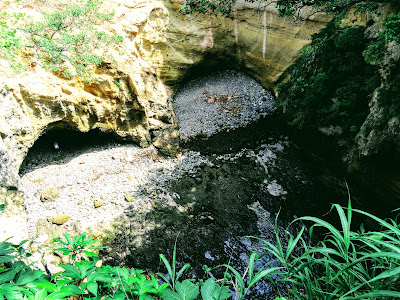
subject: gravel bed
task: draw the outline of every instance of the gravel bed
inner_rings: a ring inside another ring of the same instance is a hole
[[[168,181],[178,179],[182,176],[190,173],[193,168],[201,163],[208,163],[207,159],[194,152],[189,152],[176,158],[159,157],[154,147],[143,149],[134,145],[125,145],[113,144],[106,146],[88,149],[87,153],[76,156],[72,153],[66,155],[61,152],[62,160],[35,170],[35,165],[28,163],[25,167],[25,175],[21,178],[19,189],[24,192],[27,211],[29,230],[34,231],[37,220],[53,218],[61,214],[68,214],[72,220],[78,221],[83,229],[108,221],[122,214],[128,206],[132,209],[139,209],[148,206],[152,199],[159,196]],[[42,193],[49,188],[55,188],[60,192],[56,201],[42,202],[41,197]],[[95,207],[95,201],[102,206]]]
[[[232,70],[216,73],[193,80],[187,83],[176,95],[173,102],[174,110],[179,120],[180,133],[183,140],[192,138],[199,135],[210,136],[221,131],[227,131],[248,125],[248,124],[268,115],[274,111],[274,99],[272,93],[266,90],[255,80],[245,74]]]

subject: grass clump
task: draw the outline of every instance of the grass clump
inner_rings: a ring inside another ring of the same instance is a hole
[[[265,253],[274,257],[274,265],[278,264],[281,268],[280,277],[275,283],[282,282],[286,287],[286,291],[281,291],[286,295],[290,295],[296,299],[391,299],[400,297],[400,225],[398,221],[390,219],[384,220],[364,211],[351,208],[350,199],[347,209],[336,204],[331,207],[338,213],[341,226],[340,230],[322,219],[314,217],[302,217],[295,221],[312,221],[310,236],[316,227],[322,228],[325,233],[324,238],[315,245],[310,245],[304,238],[302,229],[295,238],[287,232],[287,238],[284,242],[276,234],[276,246],[264,240],[265,247],[261,247]],[[375,222],[381,230],[365,231],[363,224],[358,231],[352,231],[351,226],[353,213],[356,213]],[[293,249],[301,250],[299,255],[293,255]]]

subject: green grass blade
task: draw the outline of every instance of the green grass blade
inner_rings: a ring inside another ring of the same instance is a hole
[[[249,270],[249,281],[250,283],[253,279],[254,271],[254,264],[256,259],[257,261],[257,253],[253,252],[250,257],[249,262],[248,268]]]
[[[343,233],[343,242],[345,247],[345,251],[346,261],[347,259],[348,251],[350,244],[350,231],[349,224],[344,211],[342,207],[336,204],[334,205],[339,215],[340,220],[341,222]]]
[[[345,300],[350,299],[354,300],[359,299],[371,299],[369,298],[376,299],[382,299],[382,297],[395,297],[392,299],[400,298],[400,292],[394,291],[382,290],[378,290],[380,291],[375,291],[367,293],[362,293],[364,294],[354,297],[342,297],[341,299]]]
[[[270,268],[259,272],[254,276],[253,280],[249,280],[249,285],[247,289],[247,290],[249,289],[262,278],[267,276],[271,274],[277,274],[276,270],[277,271],[281,270],[281,268],[279,267],[273,267],[275,268]]]
[[[243,276],[231,266],[226,264],[223,264],[222,267],[225,267],[231,271],[235,277],[241,289],[244,289],[245,287],[245,283],[242,277]]]
[[[305,216],[298,219],[299,220],[313,221],[316,225],[313,226],[319,225],[317,226],[323,227],[330,231],[333,235],[335,237],[344,244],[343,238],[340,232],[334,226],[327,222],[318,218],[314,217]]]
[[[167,270],[172,282],[174,277],[172,277],[172,269],[170,264],[166,258],[163,254],[160,254],[159,256],[161,261],[163,262]],[[169,282],[168,280],[167,282]]]
[[[285,259],[288,260],[290,255],[292,254],[292,252],[295,248],[298,242],[302,237],[303,233],[305,229],[305,227],[302,227],[302,228],[293,241],[292,238],[289,242],[287,247]]]
[[[353,211],[367,216],[373,219],[383,226],[389,229],[395,234],[399,236],[400,236],[400,228],[396,226],[394,226],[390,224],[384,220],[369,213],[357,209],[353,209]]]
[[[178,281],[180,277],[185,273],[183,272],[185,272],[192,266],[188,263],[186,263],[181,269],[176,276],[175,281]]]

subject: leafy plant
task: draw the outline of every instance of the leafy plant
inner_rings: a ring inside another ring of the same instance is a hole
[[[300,59],[289,68],[290,79],[278,86],[278,95],[277,102],[284,112],[284,116],[292,127],[298,130],[311,130],[316,131],[324,127],[338,128],[335,134],[340,134],[343,139],[351,140],[358,133],[369,112],[369,103],[372,93],[380,84],[380,78],[377,68],[366,63],[362,54],[367,45],[367,41],[364,37],[364,27],[341,27],[333,22],[313,36],[311,45],[303,51]]]
[[[161,277],[168,285],[175,292],[175,288],[178,281],[183,274],[190,268],[190,263],[186,263],[176,274],[176,240],[175,242],[174,248],[173,252],[172,263],[171,265],[165,256],[166,255],[160,254],[160,259],[164,264],[168,272],[168,275],[169,279],[161,273],[157,273],[157,275]]]
[[[247,294],[254,285],[261,279],[270,275],[279,274],[280,267],[271,267],[263,268],[259,270],[255,273],[255,263],[257,260],[257,253],[253,252],[250,256],[248,267],[243,276],[236,270],[228,264],[222,266],[227,268],[233,275],[234,280],[232,283],[235,289],[236,295],[236,299],[239,300],[244,299]],[[247,280],[245,278],[248,273]]]
[[[72,237],[66,232],[65,235],[65,240],[59,239],[57,238],[54,240],[64,245],[65,247],[56,248],[53,250],[59,251],[63,251],[63,255],[68,255],[72,254],[71,258],[73,262],[76,259],[77,255],[82,253],[87,255],[89,257],[97,257],[98,255],[90,250],[105,248],[104,246],[97,246],[99,247],[90,246],[97,242],[97,239],[93,240],[94,239],[90,236],[87,237],[85,232],[79,235]]]
[[[366,212],[352,208],[350,200],[347,209],[335,204],[331,207],[337,211],[341,226],[340,230],[322,219],[314,217],[303,217],[293,222],[310,220],[313,224],[310,230],[311,236],[315,227],[320,227],[326,231],[325,238],[316,245],[309,245],[302,236],[303,230],[294,239],[288,232],[284,243],[276,233],[276,242],[278,248],[265,240],[263,249],[266,255],[273,255],[275,259],[274,263],[282,267],[281,276],[275,279],[276,284],[280,282],[286,285],[288,293],[297,299],[361,299],[372,298],[387,299],[384,297],[399,297],[400,275],[400,225],[394,220],[386,221]],[[379,231],[366,232],[362,225],[358,233],[351,230],[352,217],[353,213],[358,213],[375,221],[383,228]],[[293,249],[302,250],[301,254],[293,255]],[[281,244],[287,244],[285,252]]]
[[[30,21],[25,17],[25,26],[16,26],[17,20],[21,19],[22,15],[10,15],[5,12],[0,15],[0,57],[16,62],[19,49],[28,48],[34,49],[37,57],[42,63],[45,68],[67,78],[77,76],[86,79],[90,79],[90,68],[101,64],[104,58],[105,50],[110,44],[121,43],[124,39],[120,36],[113,35],[97,29],[96,25],[103,21],[112,20],[114,13],[108,13],[104,14],[100,12],[101,0],[69,0],[65,2],[61,1],[54,2],[40,1],[45,4],[42,8],[43,21]]]
[[[23,43],[22,38],[18,36],[17,31],[15,25],[18,19],[22,18],[25,15],[21,14],[15,14],[11,15],[6,12],[1,12],[0,15],[0,58],[5,59],[9,61],[12,68],[17,72],[21,71],[23,68],[22,64],[17,60],[18,55],[18,51],[23,47]]]

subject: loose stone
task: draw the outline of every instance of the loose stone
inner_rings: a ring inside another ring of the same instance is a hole
[[[67,222],[70,218],[70,216],[66,214],[61,214],[57,216],[56,216],[53,221],[54,224],[61,225]]]
[[[41,201],[44,202],[51,202],[56,201],[60,193],[58,189],[55,187],[51,187],[42,192],[41,197]]]

